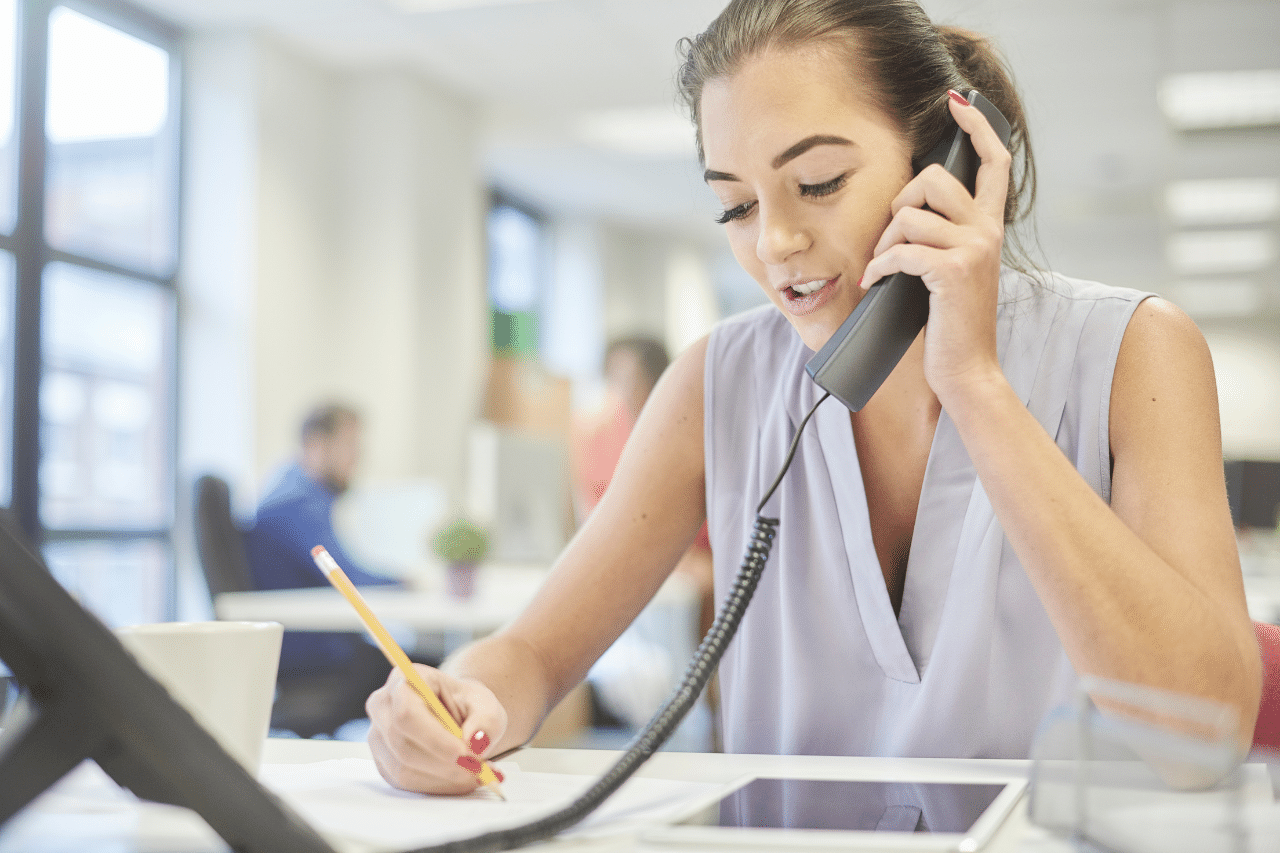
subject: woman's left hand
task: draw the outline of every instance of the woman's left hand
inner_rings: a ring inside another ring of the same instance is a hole
[[[996,345],[996,310],[1004,229],[1003,221],[1012,157],[979,109],[951,98],[948,105],[958,125],[969,134],[980,160],[975,196],[971,197],[964,186],[939,165],[930,165],[906,185],[892,203],[892,221],[880,239],[864,274],[863,287],[899,270],[922,278],[930,292],[930,311],[925,333],[924,369],[927,382],[945,406],[947,398],[1000,374]]]

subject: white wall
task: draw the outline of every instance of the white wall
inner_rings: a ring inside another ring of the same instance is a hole
[[[719,252],[677,235],[571,217],[553,218],[549,230],[550,260],[550,290],[543,312],[541,356],[549,371],[574,379],[575,409],[589,409],[599,402],[603,354],[609,338],[626,334],[650,334],[665,342],[673,357],[706,332],[721,315],[714,272]]]
[[[1212,353],[1217,383],[1222,423],[1224,457],[1280,460],[1280,330],[1273,324],[1260,324],[1208,327],[1204,331]]]
[[[353,401],[365,414],[366,440],[361,475],[370,480],[437,477],[455,494],[461,483],[463,435],[477,408],[489,351],[481,231],[486,189],[477,164],[476,120],[467,104],[418,77],[392,68],[354,71],[328,68],[255,34],[197,34],[188,44],[184,255],[181,276],[182,332],[180,422],[180,612],[198,598],[186,522],[191,481],[210,470],[229,478],[241,512],[249,512],[272,470],[294,452],[298,423],[308,407],[324,397]]]

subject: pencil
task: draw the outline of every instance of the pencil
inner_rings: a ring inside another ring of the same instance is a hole
[[[317,545],[311,552],[314,560],[333,586],[349,601],[377,642],[381,650],[393,666],[400,670],[408,682],[421,697],[439,721],[455,736],[463,741],[463,731],[433,691],[420,676],[405,653],[373,613],[357,589],[323,546]],[[506,799],[496,775],[489,763],[484,761],[476,778],[500,797]]]

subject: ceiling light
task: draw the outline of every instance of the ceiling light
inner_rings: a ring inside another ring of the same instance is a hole
[[[579,138],[590,144],[634,156],[672,158],[694,158],[696,154],[694,129],[690,121],[670,106],[601,111],[583,116],[576,123],[576,132]]]
[[[1174,127],[1181,130],[1252,127],[1280,125],[1280,70],[1260,70],[1256,71],[1213,72],[1176,74],[1166,77],[1157,92],[1160,107]]]
[[[1179,274],[1190,275],[1251,272],[1267,266],[1277,257],[1273,234],[1264,230],[1231,230],[1176,233],[1170,237],[1167,244],[1167,254],[1170,265]]]
[[[1170,218],[1179,225],[1234,225],[1266,222],[1280,217],[1280,180],[1254,178],[1227,180],[1183,180],[1170,183],[1165,191],[1165,205]]]
[[[386,0],[384,1],[396,11],[404,13],[423,13],[471,8],[490,7],[523,4],[537,2],[544,2],[548,0]]]
[[[1253,315],[1264,307],[1264,292],[1257,282],[1247,279],[1211,279],[1180,282],[1170,287],[1165,295],[1188,314],[1194,317],[1240,317]]]

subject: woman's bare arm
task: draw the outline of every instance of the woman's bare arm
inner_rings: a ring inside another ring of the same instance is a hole
[[[1110,410],[1110,441],[1114,464],[1110,507],[1097,497],[1000,377],[983,393],[954,395],[946,401],[1008,537],[1028,573],[1078,671],[1215,699],[1239,709],[1243,742],[1251,736],[1260,696],[1260,667],[1256,643],[1246,607],[1236,545],[1225,492],[1217,399],[1210,355],[1201,333],[1181,311],[1157,298],[1139,305],[1124,336],[1114,376]]]
[[[567,547],[532,603],[509,627],[454,654],[432,678],[469,739],[478,729],[490,738],[483,755],[499,754],[532,738],[548,712],[572,688],[652,598],[695,537],[705,517],[703,438],[703,373],[707,341],[703,339],[678,357],[656,385],[636,424],[609,487],[595,511]],[[440,738],[443,728],[423,712],[422,702],[394,673],[386,686],[370,697],[371,747],[384,777],[400,787],[441,792],[471,789],[475,781],[450,763],[464,754],[456,739]]]

